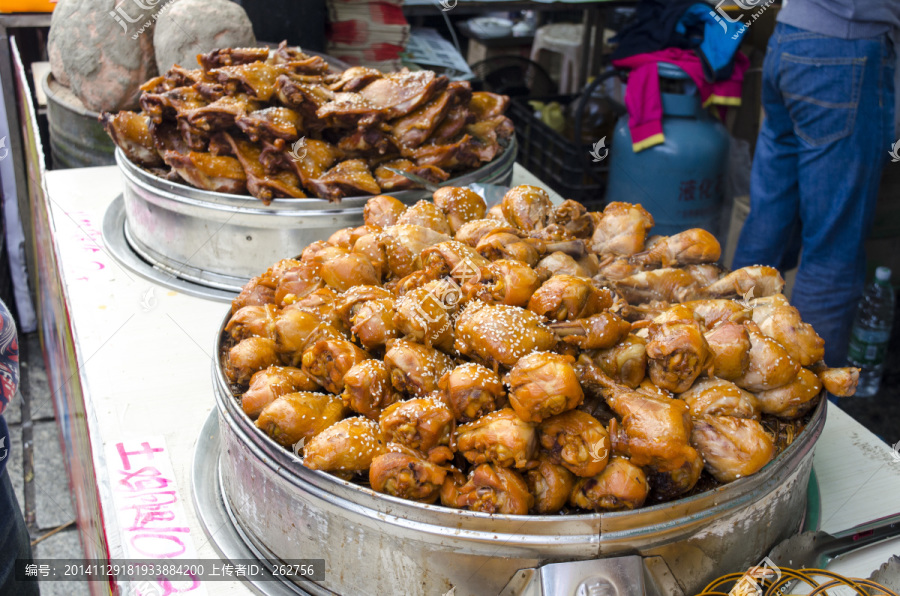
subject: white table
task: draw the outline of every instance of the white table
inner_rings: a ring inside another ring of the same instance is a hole
[[[191,500],[190,470],[195,444],[202,426],[215,406],[210,371],[215,334],[228,307],[222,303],[191,297],[154,285],[120,266],[105,252],[99,232],[106,208],[121,191],[119,176],[114,167],[48,172],[47,177],[49,219],[37,218],[39,260],[42,264],[40,297],[45,313],[55,314],[55,324],[45,316],[43,336],[57,406],[78,501],[79,524],[88,556],[127,557],[121,537],[124,522],[115,515],[104,450],[119,441],[156,435],[164,436],[174,472],[178,498],[183,503],[192,542],[199,558],[217,558],[197,519]],[[832,407],[816,451],[815,468],[822,495],[822,529],[833,532],[900,511],[900,464],[893,461],[889,447],[839,409]],[[866,576],[891,554],[900,552],[900,540],[869,549],[864,557],[855,557],[851,573]],[[214,583],[209,594],[248,594],[251,590],[237,583]],[[537,183],[536,179],[516,165],[514,183]],[[66,337],[71,333],[75,358],[67,363]],[[54,278],[51,249],[55,252],[59,286]],[[95,594],[109,593],[104,584],[94,583]],[[66,383],[66,377],[77,368],[78,374]],[[91,475],[96,474],[96,501]],[[97,522],[97,507],[103,522]],[[270,264],[260,263],[260,271]]]

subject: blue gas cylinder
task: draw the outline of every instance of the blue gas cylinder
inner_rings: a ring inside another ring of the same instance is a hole
[[[610,161],[606,200],[639,203],[653,215],[655,222],[653,234],[671,235],[690,228],[700,227],[717,234],[724,197],[724,179],[728,158],[729,138],[725,127],[702,107],[696,86],[687,74],[675,65],[660,63],[658,67],[662,94],[664,143],[634,153],[627,115],[620,118],[616,125],[610,150]]]

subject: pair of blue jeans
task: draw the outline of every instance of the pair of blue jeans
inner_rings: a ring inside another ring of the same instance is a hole
[[[779,22],[771,38],[764,63],[762,99],[766,115],[757,142],[751,175],[751,210],[740,237],[732,268],[762,263],[786,271],[800,263],[791,298],[804,320],[812,324],[825,342],[825,361],[832,366],[844,366],[855,309],[864,289],[866,268],[864,242],[872,225],[881,176],[894,140],[894,50],[888,36],[850,40],[828,37]]]

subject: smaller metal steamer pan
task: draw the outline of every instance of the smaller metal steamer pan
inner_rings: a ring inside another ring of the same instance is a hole
[[[152,263],[179,276],[187,272],[199,280],[218,280],[213,285],[238,292],[247,281],[281,258],[298,254],[313,241],[326,239],[335,231],[364,224],[363,209],[370,196],[344,198],[337,204],[319,198],[297,199],[275,199],[268,206],[255,197],[212,192],[165,180],[131,163],[119,148],[114,155],[123,179],[127,239],[136,252]],[[474,183],[509,185],[518,148],[514,137],[500,156],[482,167],[447,181],[443,185],[463,186]],[[431,196],[427,190],[408,190],[389,193],[409,206]]]
[[[758,473],[696,496],[633,511],[559,516],[494,515],[422,504],[391,497],[303,466],[298,458],[264,435],[242,411],[229,386],[221,365],[228,315],[219,330],[213,373],[222,448],[219,459],[220,490],[233,518],[252,550],[271,560],[326,559],[326,580],[298,584],[312,594],[438,596],[455,588],[455,596],[591,593],[582,582],[580,591],[555,588],[543,592],[507,587],[535,573],[527,571],[553,563],[595,560],[593,568],[614,567],[630,555],[641,555],[646,569],[655,568],[651,576],[674,578],[686,595],[699,592],[710,580],[757,563],[774,545],[798,532],[804,520],[815,443],[824,427],[827,399],[821,399],[805,429],[785,451]],[[574,563],[561,577],[575,574],[585,566]]]

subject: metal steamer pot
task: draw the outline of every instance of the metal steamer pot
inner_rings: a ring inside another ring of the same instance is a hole
[[[41,85],[47,100],[47,115],[50,139],[50,149],[54,168],[59,169],[113,165],[115,146],[99,121],[100,114],[86,108],[73,92],[54,78],[50,71],[41,80]]]
[[[634,511],[560,516],[493,515],[417,503],[388,496],[319,471],[304,468],[299,459],[256,428],[232,394],[220,364],[227,316],[218,335],[213,375],[220,431],[219,481],[226,508],[248,546],[264,560],[326,559],[325,580],[297,582],[300,589],[311,594],[437,596],[443,595],[568,596],[599,594],[692,595],[716,577],[755,565],[774,545],[798,532],[804,519],[815,443],[824,426],[827,400],[821,399],[805,429],[786,450],[757,474],[691,497]]]
[[[114,154],[124,182],[125,235],[129,244],[144,259],[175,276],[213,287],[238,292],[249,279],[284,257],[298,254],[312,242],[326,238],[339,229],[363,225],[363,209],[370,196],[348,197],[336,204],[319,198],[297,199],[274,199],[268,207],[255,197],[212,192],[165,180],[131,163],[118,148]],[[447,181],[441,185],[465,186],[474,183],[510,185],[518,145],[513,137],[499,158],[477,169]],[[409,190],[389,193],[409,206],[431,195],[427,190]]]

